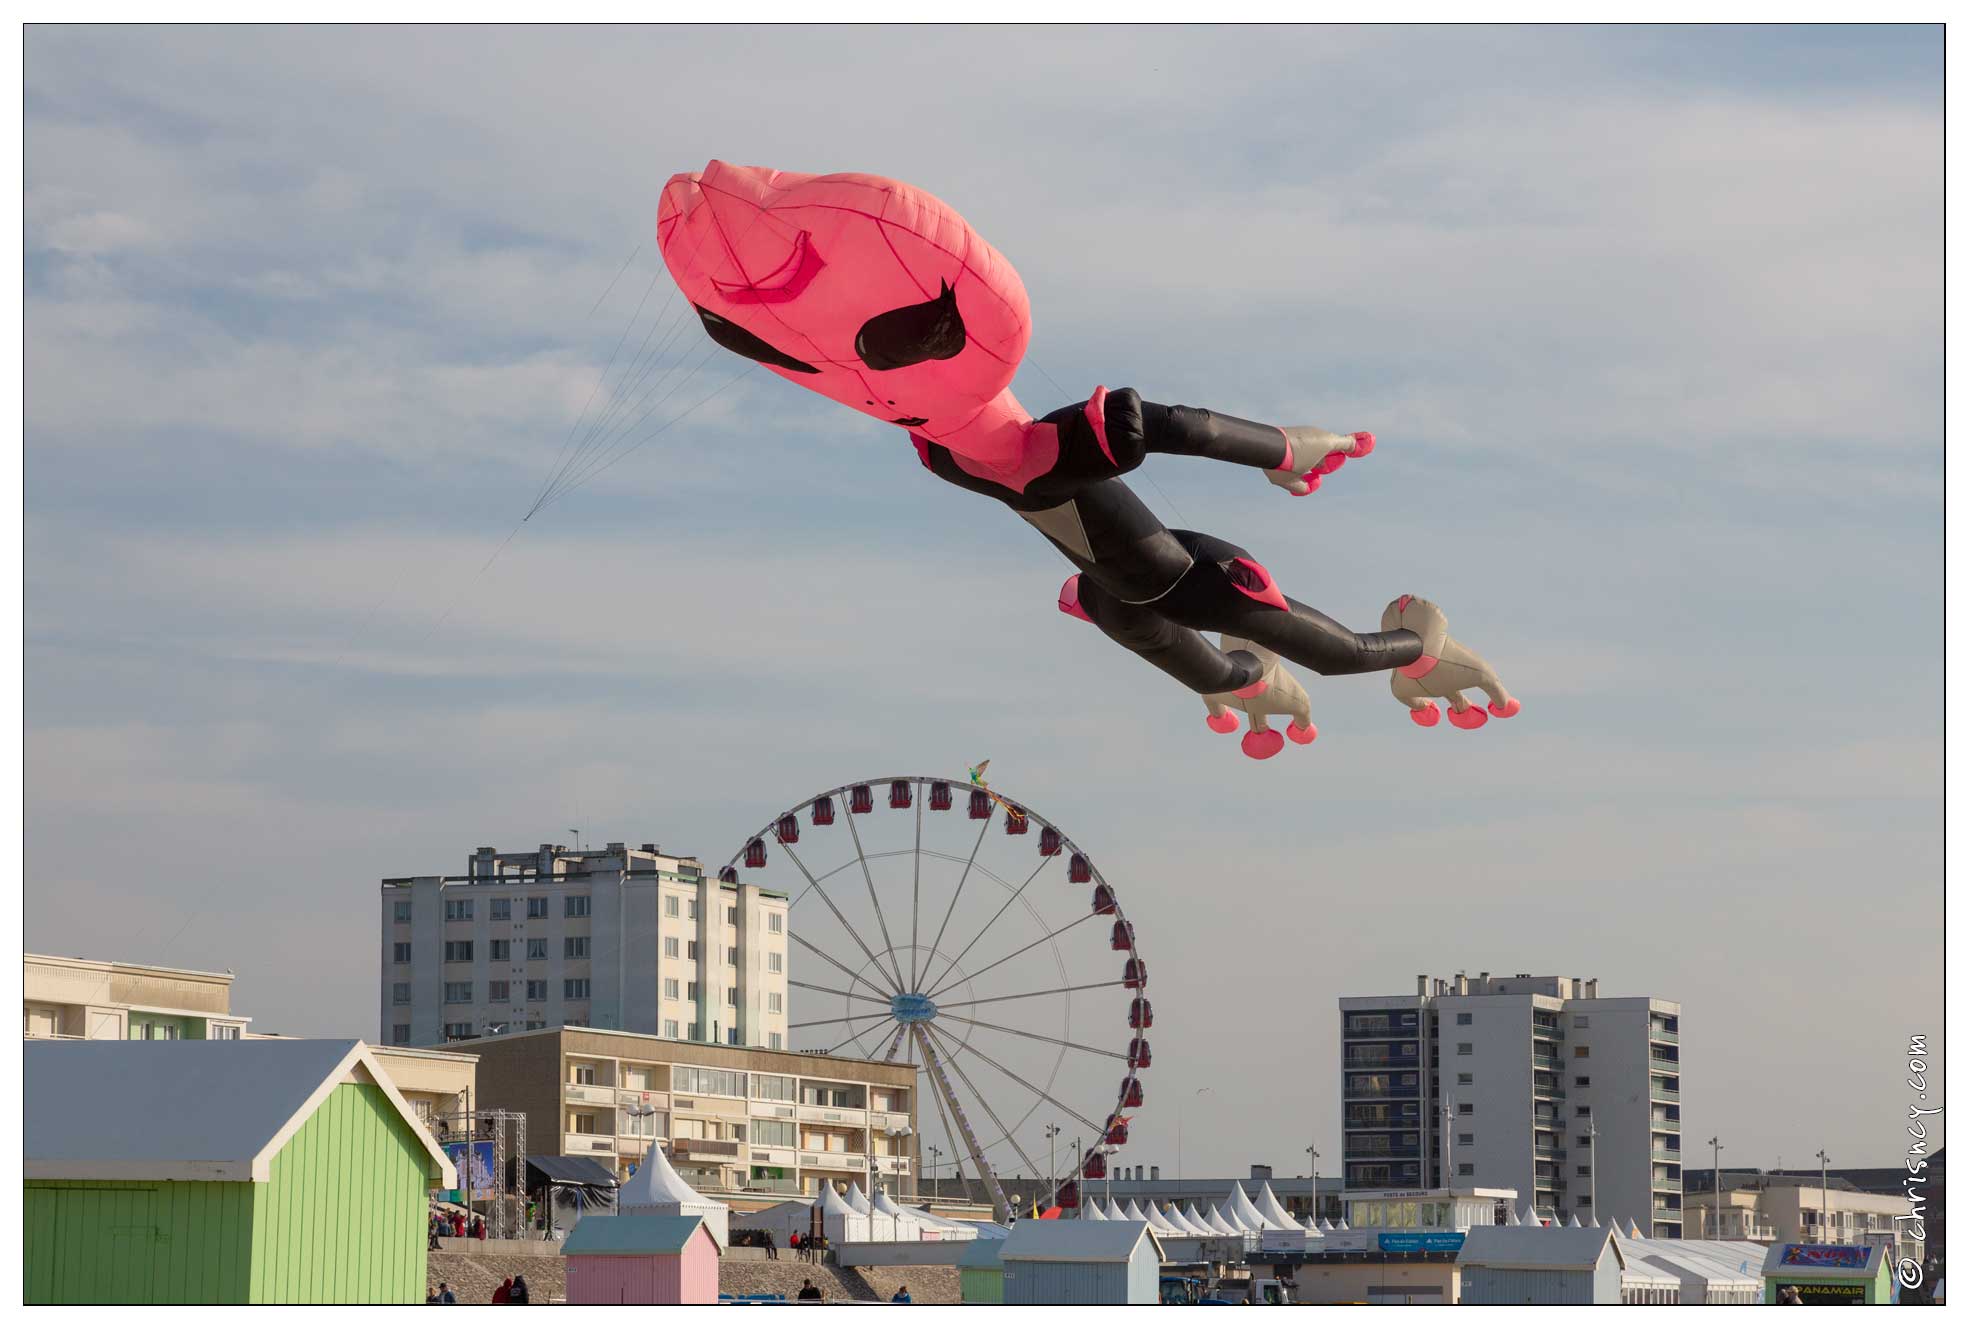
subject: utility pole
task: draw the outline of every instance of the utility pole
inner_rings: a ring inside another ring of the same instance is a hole
[[[1828,1154],[1822,1149],[1817,1152],[1816,1156],[1821,1163],[1822,1186],[1821,1209],[1820,1213],[1821,1241],[1829,1241],[1830,1237],[1826,1234],[1829,1230],[1829,1190],[1827,1182]]]
[[[1045,1130],[1048,1146],[1049,1161],[1048,1170],[1048,1204],[1052,1203],[1057,1196],[1058,1190],[1055,1151],[1055,1142],[1062,1128],[1056,1124],[1048,1124]]]
[[[1317,1168],[1317,1160],[1320,1155],[1316,1147],[1316,1138],[1306,1151],[1309,1155],[1309,1173],[1312,1183],[1312,1192],[1309,1207],[1309,1213],[1314,1224],[1320,1219]]]
[[[1597,1201],[1600,1190],[1598,1182],[1596,1153],[1597,1135],[1597,1119],[1589,1117],[1588,1144],[1589,1152],[1589,1181],[1592,1186],[1589,1212],[1592,1223],[1597,1227]],[[1650,1233],[1652,1231],[1652,1197],[1650,1197],[1651,1215]]]
[[[1452,1149],[1455,1114],[1453,1104],[1445,1098],[1442,1108],[1443,1122],[1441,1156],[1443,1160],[1443,1187],[1448,1190],[1454,1184],[1453,1156]]]
[[[1714,1135],[1708,1142],[1712,1147],[1712,1165],[1714,1188],[1713,1210],[1714,1214],[1713,1239],[1722,1240],[1722,1233],[1720,1199],[1720,1138]]]
[[[940,1148],[932,1144],[925,1147],[932,1157],[931,1168],[931,1176],[933,1187],[933,1200],[940,1199],[939,1180],[937,1174],[938,1163],[943,1152]]]

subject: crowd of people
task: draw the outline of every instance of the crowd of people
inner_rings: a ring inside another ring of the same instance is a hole
[[[430,1214],[428,1232],[430,1250],[439,1250],[439,1240],[443,1237],[486,1239],[487,1231],[484,1217],[474,1213],[469,1220],[463,1212],[433,1209]]]
[[[530,1304],[530,1293],[523,1275],[506,1278],[490,1297],[490,1304]],[[427,1288],[426,1304],[457,1304],[457,1295],[446,1282],[439,1282],[435,1288]]]

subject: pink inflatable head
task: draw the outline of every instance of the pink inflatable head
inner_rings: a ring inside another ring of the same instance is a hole
[[[936,440],[1025,420],[1008,390],[1029,341],[1030,317],[1026,292],[1016,271],[951,208],[919,189],[882,177],[852,173],[817,176],[711,162],[701,171],[672,176],[661,194],[657,235],[666,266],[716,342],[844,405]]]

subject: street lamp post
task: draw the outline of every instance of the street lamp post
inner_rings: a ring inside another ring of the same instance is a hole
[[[1597,1202],[1599,1191],[1596,1160],[1597,1126],[1597,1119],[1589,1118],[1588,1140],[1589,1156],[1588,1166],[1591,1202],[1589,1206],[1590,1221],[1597,1227]],[[1652,1212],[1650,1229],[1652,1233]],[[1652,1210],[1652,1197],[1650,1199]]]
[[[1177,1142],[1178,1158],[1177,1171],[1179,1179],[1185,1176],[1183,1164],[1183,1115],[1184,1101],[1179,1100],[1177,1112]],[[1203,1094],[1214,1092],[1212,1087],[1206,1086],[1195,1090],[1192,1096],[1192,1101]]]
[[[1443,1185],[1446,1190],[1453,1187],[1454,1168],[1453,1163],[1453,1130],[1455,1115],[1453,1104],[1446,1099],[1442,1107],[1443,1121],[1442,1144],[1443,1172]],[[1534,1177],[1534,1195],[1536,1189]]]
[[[1822,1149],[1815,1155],[1821,1163],[1821,1175],[1822,1187],[1820,1219],[1821,1241],[1829,1241],[1829,1189],[1827,1181],[1827,1171],[1829,1160],[1827,1153]]]
[[[1058,1187],[1056,1165],[1055,1142],[1062,1128],[1056,1124],[1049,1123],[1045,1130],[1045,1136],[1048,1142],[1048,1155],[1049,1159],[1048,1170],[1049,1202],[1057,1197]]]
[[[1312,1182],[1312,1192],[1309,1204],[1309,1213],[1315,1224],[1320,1218],[1317,1167],[1317,1160],[1320,1155],[1314,1140],[1305,1151],[1309,1154],[1309,1176]]]
[[[1714,1214],[1713,1233],[1715,1239],[1722,1240],[1722,1231],[1720,1201],[1720,1137],[1713,1136],[1708,1142],[1712,1148],[1713,1193],[1712,1209]]]
[[[939,1179],[937,1175],[937,1170],[943,1150],[933,1144],[925,1147],[932,1157],[931,1168],[931,1176],[933,1187],[933,1200],[940,1200]]]

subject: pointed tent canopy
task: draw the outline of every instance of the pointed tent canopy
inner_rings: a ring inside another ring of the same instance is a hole
[[[1537,1226],[1541,1224],[1534,1208],[1529,1203],[1520,1220],[1520,1224],[1527,1226]]]
[[[1339,1231],[1346,1231],[1351,1230],[1350,1226],[1344,1216],[1334,1225],[1334,1230]]]
[[[1581,1228],[1584,1226],[1580,1221],[1576,1213],[1571,1216],[1566,1226],[1570,1228]]]
[[[1318,1219],[1317,1230],[1324,1232],[1330,1232],[1336,1230],[1329,1219],[1324,1216]]]
[[[1210,1224],[1225,1235],[1243,1235],[1243,1229],[1240,1225],[1223,1214],[1220,1206],[1212,1205],[1205,1217]]]
[[[729,1243],[729,1205],[709,1199],[696,1191],[675,1171],[659,1144],[653,1143],[636,1173],[618,1188],[616,1213],[625,1216],[697,1215],[703,1218],[705,1225],[723,1250]]]
[[[845,1198],[847,1205],[856,1212],[865,1216],[869,1215],[871,1211],[870,1202],[860,1189],[857,1182],[851,1182]]]
[[[1098,1197],[1087,1197],[1082,1203],[1079,1216],[1082,1220],[1097,1221],[1108,1221],[1108,1216],[1101,1206]]]
[[[1146,1222],[1150,1221],[1137,1202],[1131,1199],[1123,1212],[1125,1217],[1131,1221]]]
[[[1205,1221],[1193,1202],[1183,1207],[1182,1216],[1186,1223],[1201,1235],[1221,1235]]]
[[[860,1213],[844,1201],[833,1185],[821,1177],[819,1187],[819,1203],[824,1217],[860,1217]]]
[[[1268,1224],[1288,1230],[1297,1229],[1302,1226],[1288,1214],[1278,1200],[1267,1181],[1263,1185],[1257,1198],[1253,1203],[1255,1208]]]
[[[1511,1210],[1507,1208],[1505,1225],[1510,1226],[1518,1226],[1522,1225],[1522,1221],[1516,1211]]]
[[[1269,1227],[1279,1226],[1264,1215],[1241,1186],[1234,1182],[1230,1196],[1237,1211],[1237,1219],[1250,1230],[1261,1232]]]
[[[1590,1221],[1585,1225],[1592,1228],[1598,1228],[1602,1226],[1599,1222],[1596,1214],[1591,1216]]]
[[[1163,1220],[1178,1234],[1186,1236],[1200,1235],[1192,1225],[1184,1217],[1179,1207],[1173,1204],[1162,1207]]]

